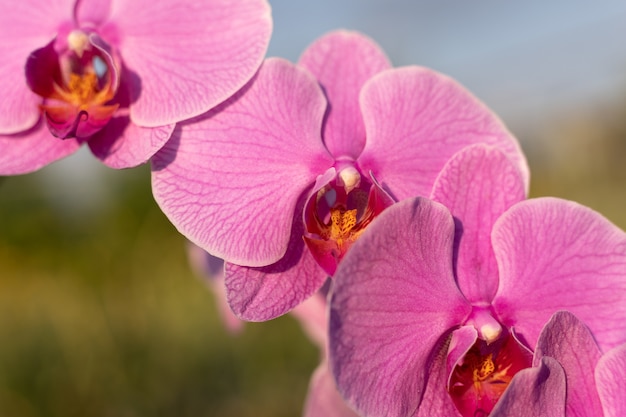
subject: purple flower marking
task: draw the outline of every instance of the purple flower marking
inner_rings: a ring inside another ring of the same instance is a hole
[[[450,160],[435,182],[430,200],[423,198],[408,199],[390,207],[374,221],[345,257],[337,271],[331,305],[330,328],[330,354],[333,371],[342,395],[366,416],[461,416],[488,415],[516,373],[532,365],[531,349],[536,345],[544,325],[556,311],[566,310],[574,314],[588,326],[600,349],[605,352],[626,342],[626,234],[596,212],[572,202],[551,198],[524,200],[524,184],[516,168],[503,153],[492,147],[474,145],[459,152]],[[521,376],[529,381],[552,371],[559,373],[558,364],[548,361]],[[547,392],[559,392],[558,383]]]
[[[470,144],[485,143],[501,148],[528,178],[526,163],[518,144],[495,115],[452,79],[422,67],[390,68],[386,56],[371,40],[357,33],[338,30],[319,39],[305,51],[298,66],[281,59],[267,59],[253,80],[231,99],[202,117],[180,124],[170,140],[153,158],[153,193],[160,206],[180,232],[208,252],[227,261],[225,280],[230,304],[236,314],[247,320],[267,320],[285,313],[315,292],[334,271],[345,253],[372,220],[394,201],[417,195],[428,195],[444,163],[457,151]]]
[[[4,97],[0,104],[0,176],[31,172],[72,153],[86,141],[93,153],[107,165],[114,168],[132,167],[145,162],[170,138],[176,122],[201,114],[228,98],[251,78],[264,58],[272,27],[269,6],[265,0],[245,0],[234,2],[227,0],[162,1],[74,0],[3,0],[3,12],[0,18],[0,87]]]

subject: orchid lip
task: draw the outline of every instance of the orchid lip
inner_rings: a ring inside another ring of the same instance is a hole
[[[103,128],[113,116],[119,105],[111,102],[115,97],[119,85],[118,66],[114,58],[97,36],[76,28],[70,32],[65,39],[58,39],[30,54],[26,64],[26,77],[31,90],[42,97],[43,101],[40,107],[51,133],[58,138],[87,138]]]
[[[478,339],[465,354],[459,364],[455,366],[450,376],[448,391],[455,405],[463,417],[472,417],[478,415],[486,416],[491,412],[517,372],[531,366],[532,356],[524,346],[513,336],[512,332],[503,329],[498,337],[490,342]]]
[[[342,163],[342,167],[324,184],[320,184],[313,190],[304,210],[305,233],[303,237],[311,253],[318,263],[330,276],[334,275],[338,264],[351,246],[375,217],[393,202],[374,180],[364,179],[356,166],[352,164]]]

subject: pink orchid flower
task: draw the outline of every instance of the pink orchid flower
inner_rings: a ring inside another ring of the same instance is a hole
[[[603,355],[591,332],[580,320],[570,313],[562,311],[555,314],[545,326],[539,337],[533,359],[533,367],[521,371],[515,375],[510,385],[492,412],[492,417],[524,417],[530,415],[580,417],[614,417],[626,415],[626,397],[623,390],[623,382],[626,377],[626,344],[619,345]]]
[[[109,166],[115,168],[133,167],[147,161],[170,137],[176,122],[201,114],[228,98],[251,78],[261,63],[268,44],[272,25],[269,7],[265,0],[243,0],[235,2],[227,0],[164,1],[128,0],[2,0],[2,13],[0,17],[0,89],[3,93],[0,109],[0,176],[31,172],[72,153],[85,141],[96,156]]]
[[[181,233],[208,252],[227,261],[225,279],[229,303],[238,317],[259,322],[284,314],[319,289],[369,222],[393,202],[414,195],[428,195],[441,168],[456,151],[472,143],[489,143],[502,149],[528,178],[526,162],[518,144],[495,115],[456,82],[429,69],[415,66],[392,69],[382,51],[371,40],[355,32],[337,31],[320,38],[303,53],[298,66],[281,59],[267,59],[253,80],[231,99],[200,118],[182,123],[166,146],[153,157],[153,193],[158,204]]]
[[[335,276],[330,319],[330,358],[339,389],[347,401],[366,416],[488,416],[516,374],[532,365],[532,350],[546,322],[556,311],[566,310],[574,314],[588,326],[601,350],[605,352],[626,342],[626,234],[599,214],[575,203],[555,198],[524,199],[525,184],[515,165],[498,149],[476,144],[459,152],[448,162],[434,184],[431,200],[423,198],[408,199],[390,207],[374,221],[345,257]]]

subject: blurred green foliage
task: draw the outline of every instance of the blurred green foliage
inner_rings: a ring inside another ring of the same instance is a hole
[[[88,219],[71,213],[65,216],[52,206],[37,178],[47,172],[4,179],[0,187],[0,394],[0,417],[110,417],[295,416],[300,415],[310,375],[319,360],[319,352],[306,338],[295,321],[289,316],[264,324],[247,324],[242,334],[234,336],[225,331],[217,316],[213,297],[202,282],[194,277],[187,263],[184,240],[159,211],[150,194],[149,171],[145,168],[115,172],[111,193],[115,197]]]

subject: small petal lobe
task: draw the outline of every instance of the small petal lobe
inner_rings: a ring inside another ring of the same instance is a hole
[[[509,386],[492,411],[489,417],[526,417],[530,416],[553,417],[566,417],[565,410],[566,384],[564,371],[555,359],[548,357],[544,357],[537,367],[527,368],[517,373]]]
[[[362,86],[375,74],[391,67],[383,51],[370,39],[357,32],[342,31],[330,33],[318,39],[306,49],[299,61],[299,65],[308,69],[317,79],[323,88],[330,105],[327,111],[323,133],[325,145],[334,157],[349,157],[356,159],[365,145],[365,130],[359,104],[359,96]]]
[[[509,207],[525,198],[525,188],[522,177],[514,164],[498,148],[481,144],[477,144],[465,148],[453,156],[444,167],[433,186],[432,198],[446,206],[454,217],[456,223],[455,246],[457,283],[465,296],[471,302],[491,302],[498,286],[498,271],[491,243],[491,231],[495,222]]]

